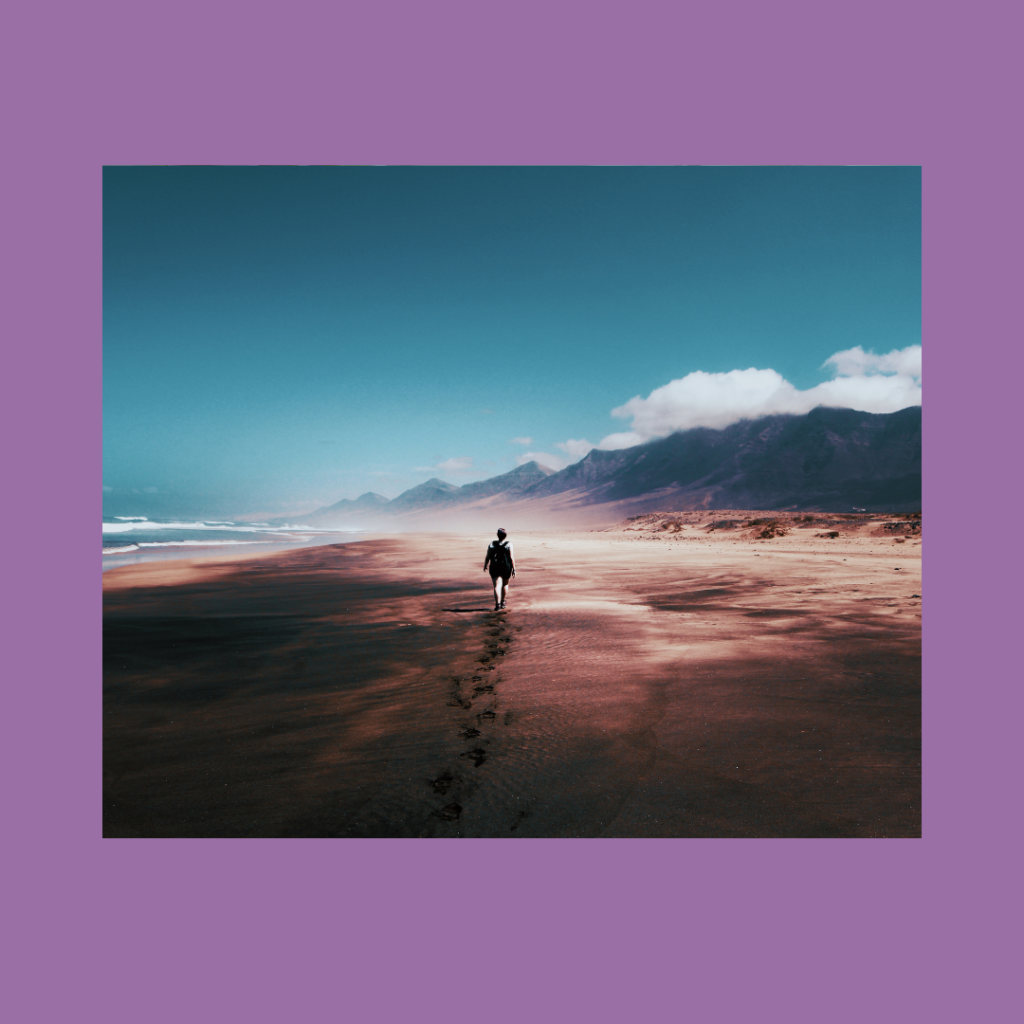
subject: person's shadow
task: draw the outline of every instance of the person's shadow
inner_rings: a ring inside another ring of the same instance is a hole
[[[445,608],[444,611],[454,613],[490,612],[496,611],[490,606],[477,606],[479,607],[465,608]]]

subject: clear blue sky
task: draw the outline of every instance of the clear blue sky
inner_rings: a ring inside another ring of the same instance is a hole
[[[375,491],[390,497],[436,474],[458,484],[508,471],[525,450],[550,451],[569,438],[599,439],[625,427],[609,410],[691,372],[770,367],[802,390],[829,379],[821,364],[835,352],[858,346],[881,353],[920,343],[920,171],[916,168],[220,168],[108,167],[104,177],[104,505],[110,514],[184,512],[202,515],[283,514]]]

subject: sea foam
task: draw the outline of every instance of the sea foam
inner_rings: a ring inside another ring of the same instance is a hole
[[[122,533],[139,530],[149,532],[160,530],[211,531],[225,531],[247,533],[257,533],[274,536],[284,536],[295,533],[344,533],[357,531],[327,528],[313,528],[306,526],[283,525],[270,528],[249,524],[240,524],[212,521],[186,522],[156,522],[137,517],[113,517],[120,522],[104,522],[101,529],[104,534]]]

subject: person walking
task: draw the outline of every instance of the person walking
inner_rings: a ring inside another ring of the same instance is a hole
[[[506,539],[507,535],[503,528],[497,528],[497,541],[492,541],[487,549],[484,565],[484,571],[489,572],[492,580],[495,604],[495,610],[504,609],[510,580],[515,574],[515,568],[512,544]]]

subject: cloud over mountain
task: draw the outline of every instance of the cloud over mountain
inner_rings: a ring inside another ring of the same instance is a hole
[[[562,449],[574,462],[586,456],[595,446],[585,439],[568,439],[567,441],[556,443],[556,447]]]
[[[719,373],[696,371],[652,391],[647,398],[636,397],[611,411],[613,416],[632,419],[631,430],[607,435],[597,447],[607,450],[626,448],[695,427],[724,428],[741,420],[782,413],[802,415],[819,406],[853,409],[860,412],[889,413],[921,404],[921,346],[911,346],[879,356],[858,346],[832,355],[823,365],[833,370],[833,379],[801,392],[774,370],[752,368]]]

